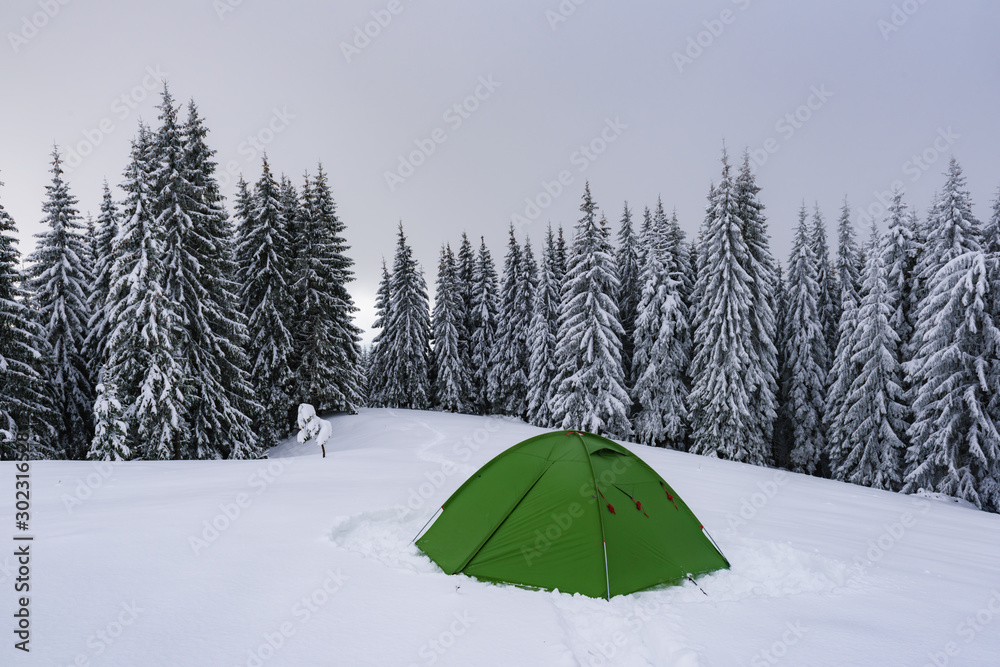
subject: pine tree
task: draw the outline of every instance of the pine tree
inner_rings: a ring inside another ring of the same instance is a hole
[[[391,307],[381,343],[386,346],[387,375],[385,393],[385,401],[388,407],[423,409],[430,407],[432,399],[432,390],[429,372],[432,359],[430,347],[431,327],[427,291],[423,273],[413,256],[400,223],[399,227],[397,247],[390,284]]]
[[[866,267],[862,301],[857,315],[859,324],[851,335],[852,361],[861,369],[853,381],[844,406],[847,441],[846,454],[842,463],[835,471],[835,478],[880,489],[897,490],[901,480],[901,457],[905,447],[899,435],[906,430],[905,408],[902,402],[901,371],[897,354],[898,337],[891,324],[892,309],[889,299],[887,273],[877,229],[873,225],[869,259]],[[849,294],[849,285],[844,288],[844,294]]]
[[[770,250],[764,207],[759,198],[760,187],[756,184],[748,152],[744,152],[742,164],[734,188],[736,216],[742,221],[744,238],[748,251],[744,268],[751,281],[750,348],[752,355],[750,369],[753,373],[747,378],[751,383],[750,397],[754,408],[751,414],[753,429],[749,436],[759,449],[766,452],[773,436],[773,425],[776,418],[779,370],[775,340],[777,336],[776,309],[777,263]]]
[[[789,264],[788,287],[788,365],[790,374],[789,411],[794,420],[794,447],[790,455],[794,471],[815,474],[820,470],[824,448],[823,417],[826,376],[822,363],[828,357],[822,319],[819,307],[819,261],[813,252],[817,238],[814,227],[811,235],[806,223],[806,214],[803,206]]]
[[[256,458],[261,452],[257,436],[253,431],[253,416],[258,408],[254,399],[246,350],[249,343],[246,316],[239,310],[240,288],[237,283],[236,236],[232,221],[226,212],[216,173],[215,153],[206,142],[208,132],[193,100],[188,103],[187,116],[184,126],[184,163],[188,174],[187,180],[193,187],[199,242],[188,244],[195,260],[201,267],[198,279],[204,289],[201,307],[187,318],[192,348],[188,354],[190,371],[196,388],[188,405],[191,433],[190,456],[219,455],[235,459]]]
[[[491,354],[487,393],[489,400],[495,411],[514,416],[523,416],[527,409],[528,377],[529,373],[528,334],[531,318],[533,288],[531,275],[533,260],[528,262],[514,235],[514,227],[510,226],[508,252],[506,257],[499,305],[495,345]]]
[[[291,335],[286,326],[290,288],[289,259],[290,244],[279,198],[280,192],[265,155],[262,161],[262,174],[255,187],[250,217],[242,222],[237,254],[237,262],[241,287],[240,302],[244,313],[248,315],[248,350],[251,384],[260,406],[254,419],[260,445],[266,448],[272,446],[287,433],[286,416],[291,401],[286,391],[291,373],[289,358],[292,347]]]
[[[495,342],[497,327],[497,275],[492,259],[482,237],[473,277],[471,302],[472,312],[470,318],[472,329],[470,336],[471,397],[475,412],[486,415],[491,409],[488,391],[488,381],[490,374],[490,359]]]
[[[862,369],[855,360],[855,332],[859,325],[858,308],[858,294],[847,289],[842,294],[841,300],[842,308],[838,331],[838,344],[830,374],[828,378],[829,387],[826,398],[824,413],[824,421],[827,437],[827,454],[832,476],[836,479],[844,480],[840,471],[849,451],[852,426],[847,418],[847,412],[850,407],[851,388]]]
[[[971,200],[960,165],[952,158],[944,188],[935,205],[922,265],[929,292],[920,305],[916,335],[919,346],[908,369],[916,389],[914,406],[915,420],[909,431],[911,443],[906,456],[907,470],[903,491],[910,492],[926,489],[965,499],[983,509],[1000,512],[1000,437],[997,432],[996,415],[990,407],[996,387],[989,384],[997,364],[1000,335],[992,316],[996,297],[991,292],[990,262],[981,247],[979,224],[971,212]]]
[[[825,341],[824,349],[818,361],[824,373],[828,373],[831,366],[831,355],[836,348],[838,340],[838,328],[841,306],[839,302],[840,289],[836,272],[831,262],[826,230],[826,224],[817,204],[814,210],[811,240],[816,269],[817,292],[817,309]]]
[[[776,335],[775,344],[777,352],[776,362],[779,370],[778,383],[778,392],[776,396],[776,413],[772,438],[772,459],[776,466],[787,469],[791,467],[791,452],[794,447],[794,417],[789,411],[791,404],[789,400],[789,392],[791,384],[791,370],[788,364],[788,297],[787,288],[780,265],[777,266],[776,313]]]
[[[106,306],[110,290],[115,239],[118,233],[119,220],[117,207],[112,198],[106,179],[103,185],[103,196],[96,228],[94,248],[93,282],[89,299],[89,305],[91,316],[88,326],[89,331],[86,345],[92,357],[95,369],[101,370],[106,359],[106,343],[110,333],[107,319]]]
[[[616,254],[616,267],[619,286],[616,298],[623,332],[622,345],[622,365],[628,388],[632,387],[632,364],[635,328],[639,302],[643,287],[640,281],[640,251],[636,236],[633,231],[631,212],[626,201],[623,212],[618,237],[618,248]]]
[[[759,419],[752,414],[758,408],[750,402],[761,385],[762,370],[757,365],[754,341],[750,338],[752,309],[759,298],[755,295],[752,275],[747,270],[751,253],[746,236],[746,224],[739,218],[737,194],[727,156],[724,152],[722,160],[722,180],[711,187],[705,221],[698,244],[698,266],[694,297],[696,303],[692,390],[689,397],[692,420],[692,452],[705,455],[763,465],[769,458],[769,441],[760,440]]]
[[[385,392],[389,372],[387,346],[384,341],[386,337],[386,329],[391,317],[392,298],[391,291],[391,277],[383,257],[382,264],[382,274],[376,294],[375,306],[376,317],[371,328],[379,332],[374,336],[369,356],[368,366],[366,375],[369,385],[369,405],[373,407],[384,407],[388,404]]]
[[[547,428],[555,426],[552,410],[555,386],[554,381],[558,369],[556,355],[560,301],[560,283],[556,276],[558,258],[555,237],[549,224],[534,300],[529,339],[530,356],[528,390],[528,420],[531,424]]]
[[[111,333],[106,345],[107,358],[102,374],[102,401],[96,414],[99,420],[95,430],[102,437],[92,440],[88,458],[108,460],[129,456],[151,459],[182,458],[186,433],[183,421],[183,370],[176,357],[181,324],[162,287],[167,265],[164,260],[165,232],[157,223],[153,209],[154,177],[157,164],[155,138],[147,126],[140,125],[138,137],[133,141],[131,158],[122,187],[126,196],[122,206],[119,233],[115,244],[107,311],[107,317]],[[128,443],[122,446],[120,435],[127,432]],[[120,416],[114,405],[113,397],[122,408]]]
[[[687,389],[685,374],[688,368],[690,351],[686,305],[681,292],[683,284],[679,278],[685,259],[679,254],[680,244],[672,224],[661,214],[662,204],[653,223],[644,227],[641,243],[644,250],[644,260],[640,276],[642,291],[634,333],[635,341],[634,371],[636,375],[632,396],[638,409],[633,419],[636,441],[645,444],[683,448],[689,417],[686,404]]]
[[[78,459],[84,457],[93,431],[93,392],[85,344],[90,313],[87,303],[92,276],[82,261],[86,251],[76,199],[70,192],[64,180],[59,152],[54,147],[52,155],[52,183],[46,187],[47,194],[43,209],[46,215],[42,223],[49,229],[39,234],[36,249],[29,259],[28,288],[42,328],[48,385],[59,427],[56,448],[67,458]]]
[[[850,219],[850,207],[845,196],[838,224],[838,245],[836,267],[836,293],[842,296],[846,291],[859,299],[861,287],[861,277],[860,268],[864,266],[860,264],[860,251],[856,242],[855,231]],[[834,345],[828,348],[832,351],[837,347]],[[828,345],[832,342],[828,338]]]
[[[334,410],[354,413],[360,403],[359,393],[360,331],[353,321],[353,314],[357,309],[346,285],[353,280],[352,261],[345,252],[349,249],[343,236],[346,226],[339,218],[325,172],[320,164],[313,180],[307,180],[302,192],[301,213],[294,214],[297,252],[296,259],[295,306],[291,309],[296,313],[294,403],[309,403],[319,410]],[[290,202],[286,210],[286,219],[293,216]]]
[[[26,455],[35,458],[51,452],[54,430],[50,424],[53,419],[43,377],[39,371],[42,360],[44,344],[40,337],[40,328],[26,305],[19,268],[20,254],[17,249],[16,228],[14,221],[0,203],[0,460],[13,460]]]
[[[583,215],[577,225],[574,242],[567,263],[566,279],[562,287],[557,354],[559,369],[556,381],[557,387],[553,409],[555,421],[566,429],[579,429],[612,437],[627,437],[632,433],[628,418],[631,400],[626,390],[621,358],[621,338],[623,334],[615,300],[619,287],[614,268],[614,256],[610,241],[610,230],[605,218],[598,219],[588,183],[585,187],[581,209]]]
[[[473,370],[470,365],[472,345],[473,319],[472,305],[473,297],[473,290],[476,262],[476,255],[467,234],[463,231],[459,249],[456,259],[456,290],[461,300],[463,312],[463,320],[458,339],[459,355],[466,367],[465,373],[469,379],[467,386],[467,395],[463,397],[464,412],[474,412],[475,401],[472,394],[473,388],[472,378]]]
[[[469,393],[468,361],[462,358],[459,343],[465,320],[464,304],[458,281],[458,270],[455,257],[449,246],[443,246],[441,252],[433,317],[435,374],[434,405],[440,409],[452,412],[463,412],[466,407],[464,402]]]

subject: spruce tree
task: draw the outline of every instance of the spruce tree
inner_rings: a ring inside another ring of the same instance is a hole
[[[828,358],[823,320],[819,308],[820,287],[818,266],[820,262],[813,252],[817,237],[814,226],[811,234],[807,225],[805,211],[803,206],[789,263],[788,284],[788,363],[790,378],[788,395],[789,411],[794,421],[794,447],[790,455],[794,471],[815,474],[820,470],[825,446],[822,421],[823,417],[826,373],[822,364]]]
[[[458,269],[454,254],[449,246],[443,246],[440,257],[433,317],[434,358],[436,369],[434,391],[434,405],[439,409],[452,412],[464,412],[466,407],[464,402],[469,393],[468,361],[462,358],[459,342],[465,319],[464,304],[458,279]]]
[[[616,267],[619,286],[616,298],[623,332],[622,345],[622,365],[628,387],[632,387],[632,362],[637,313],[643,287],[640,281],[640,251],[639,244],[632,225],[632,215],[626,202],[623,210],[618,237],[618,246],[616,254]]]
[[[86,246],[75,198],[70,192],[63,178],[62,164],[58,149],[54,148],[52,155],[52,183],[46,187],[47,196],[42,208],[46,215],[42,222],[48,229],[37,235],[38,240],[35,251],[29,258],[28,285],[32,307],[36,310],[44,346],[46,378],[59,430],[56,439],[56,448],[65,458],[78,459],[85,457],[93,428],[93,409],[94,399],[91,371],[85,344],[90,313],[88,299],[92,276],[89,267],[83,264]]]
[[[900,484],[902,455],[905,448],[900,436],[907,428],[901,381],[902,374],[897,355],[898,337],[891,324],[892,313],[884,254],[876,229],[873,224],[871,248],[865,274],[862,299],[858,313],[858,324],[851,336],[852,362],[861,369],[853,381],[845,403],[847,445],[843,461],[835,471],[835,478],[879,489],[897,490]]]
[[[381,343],[386,346],[387,372],[385,394],[385,402],[388,407],[423,409],[429,408],[433,397],[430,376],[432,358],[430,347],[431,329],[427,290],[422,271],[415,260],[400,222],[396,252],[390,283],[391,307]]]
[[[759,198],[760,187],[756,184],[748,152],[744,152],[742,164],[734,186],[735,208],[736,215],[742,222],[744,239],[748,250],[744,267],[751,281],[750,342],[751,359],[749,380],[751,384],[750,395],[754,409],[751,416],[753,430],[748,437],[766,452],[773,436],[773,425],[776,417],[779,369],[775,341],[777,334],[776,314],[777,263],[771,252],[764,207]]]
[[[392,300],[391,291],[391,276],[383,257],[382,264],[382,271],[375,302],[376,317],[371,328],[378,331],[374,336],[369,356],[366,378],[369,385],[368,400],[371,407],[385,407],[387,403],[385,391],[389,372],[387,347],[385,343],[386,331],[391,315]]]
[[[481,244],[478,254],[472,283],[471,308],[470,320],[472,329],[470,336],[471,402],[476,414],[487,414],[492,408],[488,393],[488,381],[490,374],[490,361],[496,337],[497,325],[497,275],[490,253],[481,236]]]
[[[995,413],[991,408],[996,389],[990,379],[997,365],[999,332],[993,319],[996,297],[991,292],[990,262],[981,247],[979,224],[972,213],[972,204],[960,166],[953,157],[949,166],[946,184],[934,206],[922,267],[929,291],[921,303],[916,332],[919,347],[907,368],[915,385],[914,422],[909,431],[911,443],[906,455],[907,469],[903,490],[909,492],[925,489],[961,498],[983,509],[1000,512],[1000,481],[998,473],[1000,446]]]
[[[787,469],[791,467],[791,452],[794,447],[794,417],[789,411],[791,404],[788,398],[791,385],[791,370],[788,364],[788,293],[781,266],[777,266],[776,313],[776,335],[775,344],[777,352],[777,366],[779,370],[778,383],[778,392],[776,396],[776,413],[772,438],[772,460],[776,466]]]
[[[254,422],[260,445],[265,448],[275,445],[288,431],[286,417],[291,401],[287,391],[291,370],[289,362],[293,342],[285,320],[288,309],[290,286],[289,260],[290,244],[287,234],[287,224],[282,213],[279,187],[272,174],[265,154],[262,160],[262,172],[254,190],[252,207],[247,220],[242,221],[237,256],[239,279],[241,284],[240,303],[248,318],[248,350],[251,384],[259,404]]]
[[[475,401],[472,395],[473,388],[472,379],[473,370],[470,364],[471,357],[473,324],[472,315],[473,288],[476,262],[476,255],[467,234],[463,231],[459,248],[456,258],[456,289],[462,302],[463,316],[462,326],[459,331],[459,355],[466,367],[465,373],[469,379],[467,386],[467,395],[463,397],[464,412],[474,412]]]
[[[537,287],[535,292],[529,339],[528,422],[546,428],[555,426],[552,409],[554,393],[554,380],[558,369],[556,355],[560,301],[560,285],[556,275],[558,258],[555,238],[550,224],[547,230],[546,244],[541,263]]]
[[[698,244],[698,266],[694,297],[696,303],[692,390],[689,398],[692,418],[692,453],[762,465],[769,459],[769,441],[760,440],[759,419],[752,412],[758,408],[750,402],[760,386],[761,369],[755,366],[757,356],[751,336],[751,311],[756,301],[752,276],[747,270],[750,254],[744,221],[738,215],[737,193],[726,153],[722,156],[722,177],[719,184],[711,186],[705,221]]]
[[[850,219],[850,207],[845,196],[838,224],[838,245],[836,267],[836,293],[842,296],[846,291],[859,299],[861,287],[861,268],[867,268],[860,264],[860,252],[856,239],[855,231]],[[829,348],[831,352],[835,349],[835,345]]]
[[[529,373],[528,334],[531,316],[533,289],[529,266],[523,252],[514,235],[513,224],[509,231],[508,252],[506,256],[497,317],[496,339],[490,360],[487,395],[494,410],[507,415],[522,416],[527,408],[528,377]]]
[[[353,261],[345,254],[349,248],[343,236],[346,226],[339,218],[326,173],[320,164],[312,181],[307,178],[302,194],[301,212],[295,213],[296,225],[292,227],[296,234],[296,280],[293,286],[295,320],[294,357],[296,364],[293,386],[294,403],[309,403],[319,410],[355,412],[360,402],[359,393],[360,331],[353,321],[353,313],[358,310],[346,287],[353,278]],[[293,216],[288,204],[286,218]]]
[[[183,420],[183,370],[177,358],[182,325],[162,286],[167,267],[164,256],[165,232],[154,217],[155,174],[158,165],[155,138],[147,126],[140,125],[122,187],[126,195],[121,209],[120,228],[115,245],[106,317],[111,333],[106,345],[106,360],[102,374],[102,388],[96,416],[99,420],[88,456],[93,459],[114,460],[130,456],[148,459],[176,459],[185,456],[186,426]]]
[[[839,319],[841,306],[839,302],[840,289],[835,268],[831,262],[825,220],[817,204],[814,209],[811,240],[816,273],[817,289],[817,309],[825,341],[825,345],[818,361],[824,373],[828,373],[831,366],[831,356],[837,345]]]
[[[44,346],[36,320],[26,305],[19,265],[21,256],[17,249],[16,228],[14,220],[0,203],[0,460],[13,460],[26,455],[31,458],[42,457],[51,453],[55,434],[50,423],[53,419],[43,376],[40,372]]]
[[[855,332],[859,325],[858,308],[858,294],[848,289],[842,292],[841,302],[842,308],[838,331],[838,344],[828,381],[828,388],[824,410],[824,422],[827,438],[827,455],[832,476],[836,479],[844,480],[840,470],[849,451],[852,425],[847,418],[847,412],[850,407],[852,385],[861,372],[861,368],[855,359]]]
[[[682,293],[682,281],[678,278],[686,259],[679,254],[680,245],[671,223],[661,214],[661,205],[654,222],[644,228],[641,244],[644,250],[644,259],[640,277],[642,291],[634,333],[634,370],[636,377],[631,397],[638,407],[633,419],[636,442],[683,449],[689,418],[686,403],[687,390],[685,374],[688,368],[690,351],[686,305]]]
[[[117,207],[112,197],[107,181],[104,180],[102,201],[97,222],[94,249],[93,282],[89,299],[91,318],[88,324],[88,338],[86,344],[98,371],[102,368],[106,358],[106,343],[110,334],[106,312],[106,307],[109,294],[113,266],[114,246],[119,224]]]
[[[587,182],[580,209],[583,214],[576,227],[575,238],[567,262],[567,272],[561,295],[557,358],[559,366],[553,411],[555,421],[566,429],[577,429],[622,438],[632,434],[628,417],[631,400],[626,389],[621,358],[621,337],[623,333],[618,317],[618,308],[615,300],[619,287],[615,273],[613,248],[610,243],[610,230],[605,217],[597,218],[597,209]]]

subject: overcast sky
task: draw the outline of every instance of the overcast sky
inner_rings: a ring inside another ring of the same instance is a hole
[[[615,229],[625,200],[638,212],[661,196],[692,236],[703,218],[706,191],[718,174],[723,141],[736,159],[745,147],[753,151],[777,257],[786,260],[798,207],[818,202],[832,229],[845,194],[858,214],[879,209],[877,193],[902,183],[910,203],[924,212],[952,154],[959,157],[981,218],[986,218],[1000,182],[1000,47],[1000,4],[994,0],[906,0],[635,2],[592,0],[508,0],[492,3],[414,0],[348,2],[237,0],[175,0],[158,3],[109,0],[4,0],[0,5],[0,78],[3,102],[0,106],[0,200],[18,223],[25,255],[34,246],[53,141],[64,150],[70,184],[84,211],[97,212],[103,178],[118,186],[139,117],[155,125],[161,76],[179,101],[195,98],[210,130],[227,195],[240,171],[252,182],[259,176],[260,150],[266,149],[273,169],[297,181],[321,159],[329,174],[356,265],[359,325],[367,329],[382,256],[391,257],[400,218],[433,287],[439,246],[447,240],[456,245],[462,231],[485,237],[500,265],[513,215],[532,222],[518,228],[538,245],[547,223],[574,225],[585,178]]]

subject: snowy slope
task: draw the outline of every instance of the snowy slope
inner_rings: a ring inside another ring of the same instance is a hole
[[[987,665],[1000,663],[1000,518],[946,502],[904,496],[675,452],[630,446],[673,485],[713,534],[734,567],[698,580],[706,595],[692,585],[603,600],[484,584],[466,577],[444,575],[408,542],[465,477],[504,448],[541,431],[514,420],[391,410],[365,410],[361,415],[336,417],[325,460],[315,446],[290,441],[272,451],[270,462],[133,462],[105,468],[82,462],[32,463],[32,653],[13,650],[13,549],[0,551],[0,607],[6,620],[1,665],[239,666],[486,665]],[[0,540],[13,534],[14,465],[0,465]]]

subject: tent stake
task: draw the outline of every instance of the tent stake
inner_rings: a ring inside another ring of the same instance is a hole
[[[410,544],[413,544],[416,540],[422,533],[436,516],[443,510],[443,506],[437,510],[432,516],[424,525],[411,541]]]

